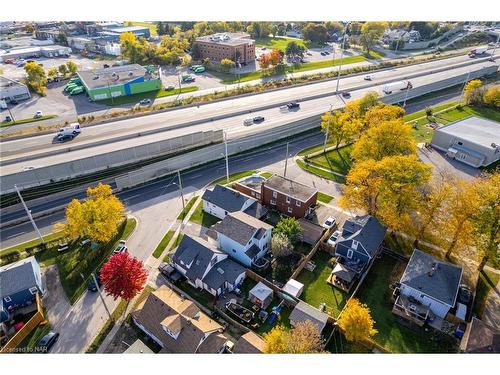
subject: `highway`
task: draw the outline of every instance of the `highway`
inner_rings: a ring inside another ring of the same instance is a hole
[[[224,129],[230,140],[257,132],[263,128],[267,129],[321,114],[332,108],[341,108],[345,101],[337,95],[327,93],[335,91],[335,82],[322,82],[316,84],[291,88],[203,105],[199,107],[184,108],[162,113],[108,123],[87,128],[70,144],[51,144],[53,135],[44,135],[1,143],[2,153],[2,162],[1,175],[15,174],[27,166],[39,167],[51,165],[139,145],[179,136],[191,132]],[[431,73],[434,68],[441,67],[442,61],[417,65],[411,73],[407,67],[372,74],[373,81],[364,81],[362,76],[347,78],[341,81],[341,89],[350,91],[352,100],[358,98],[370,91],[381,92],[382,82],[403,79],[417,73],[430,72],[411,79],[412,85],[416,87],[496,64],[483,59],[479,62],[475,59],[459,57],[451,59],[456,63],[475,62],[475,64],[456,68],[447,61],[450,69],[437,73]],[[301,108],[297,111],[280,111],[279,104],[295,99],[300,100]],[[262,115],[267,119],[262,123],[249,126],[243,125],[244,118]],[[141,132],[152,131],[156,133],[136,137],[139,127]],[[131,138],[116,141],[117,137],[126,138],[128,134]],[[28,156],[30,160],[16,160]],[[321,96],[313,99],[306,99],[306,97]],[[270,108],[259,110],[263,105]],[[72,147],[71,152],[67,152],[68,147]],[[351,90],[357,86],[361,89]],[[212,121],[213,117],[221,118]],[[54,153],[47,156],[47,152]]]

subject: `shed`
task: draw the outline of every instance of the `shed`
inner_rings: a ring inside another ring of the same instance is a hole
[[[308,320],[312,322],[318,329],[321,334],[328,321],[328,315],[324,313],[310,305],[302,301],[300,301],[295,307],[292,311],[289,318],[292,326],[296,326],[297,324],[302,323]]]
[[[273,290],[261,282],[260,282],[252,288],[249,292],[249,300],[253,303],[265,309],[270,304],[273,299]]]
[[[285,292],[293,296],[294,297],[299,298],[304,288],[303,284],[294,279],[290,279],[285,285],[282,289]]]

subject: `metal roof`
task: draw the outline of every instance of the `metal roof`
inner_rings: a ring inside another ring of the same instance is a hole
[[[127,65],[91,70],[78,71],[77,73],[86,87],[90,89],[94,89],[103,87],[121,85],[141,77],[145,77],[148,73],[146,68],[138,64],[131,64]]]
[[[500,147],[500,123],[487,119],[474,116],[471,116],[448,124],[437,129],[436,132],[446,134],[454,137],[463,139],[469,142],[477,144],[487,148],[491,148],[493,143]]]

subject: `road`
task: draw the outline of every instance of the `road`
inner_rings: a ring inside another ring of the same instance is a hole
[[[332,82],[323,82],[316,85],[303,86],[209,104],[199,107],[187,108],[100,125],[86,129],[71,143],[72,151],[68,152],[68,144],[51,145],[52,135],[38,136],[20,140],[2,142],[2,164],[1,175],[18,173],[26,166],[42,167],[118,150],[171,138],[191,132],[223,129],[227,134],[229,140],[258,132],[263,128],[267,129],[321,114],[331,108],[341,108],[345,101],[337,95],[329,95],[314,99],[302,100],[304,96],[321,95],[334,89]],[[375,74],[372,82],[360,81],[359,77],[354,81],[344,82],[341,87],[348,90],[357,86],[362,88],[351,91],[351,99],[359,98],[369,91],[381,91],[381,81],[402,79],[406,77],[396,68],[394,73],[384,72],[384,78]],[[473,68],[466,66],[447,71],[430,74],[411,79],[414,88],[456,75],[464,74],[470,70],[492,65],[493,63],[486,61],[474,65]],[[301,109],[295,112],[281,111],[275,107],[279,104],[294,99],[301,99]],[[247,126],[243,125],[244,118],[257,115],[265,116],[266,121],[260,125]],[[162,132],[136,137],[139,126],[141,131],[160,131]],[[271,107],[263,110],[252,110],[262,106],[262,102]],[[211,121],[209,116],[217,116],[223,118]],[[116,137],[128,137],[132,138],[116,141]],[[47,156],[47,152],[58,153]],[[242,110],[252,112],[241,114]],[[31,160],[24,160],[27,156]]]

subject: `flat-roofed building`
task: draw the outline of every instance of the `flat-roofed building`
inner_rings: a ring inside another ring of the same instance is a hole
[[[219,62],[223,59],[228,59],[242,63],[247,63],[255,60],[255,40],[251,39],[249,34],[245,33],[219,33],[196,38],[195,42],[199,49],[201,58],[208,58],[213,61]]]
[[[28,99],[31,97],[29,90],[27,86],[17,81],[1,76],[0,77],[0,100],[4,100],[8,102]]]
[[[434,148],[445,152],[448,157],[452,158],[474,167],[484,167],[500,160],[500,123],[490,120],[474,116],[471,116],[464,119],[453,122],[437,129],[434,134],[431,144]]]

